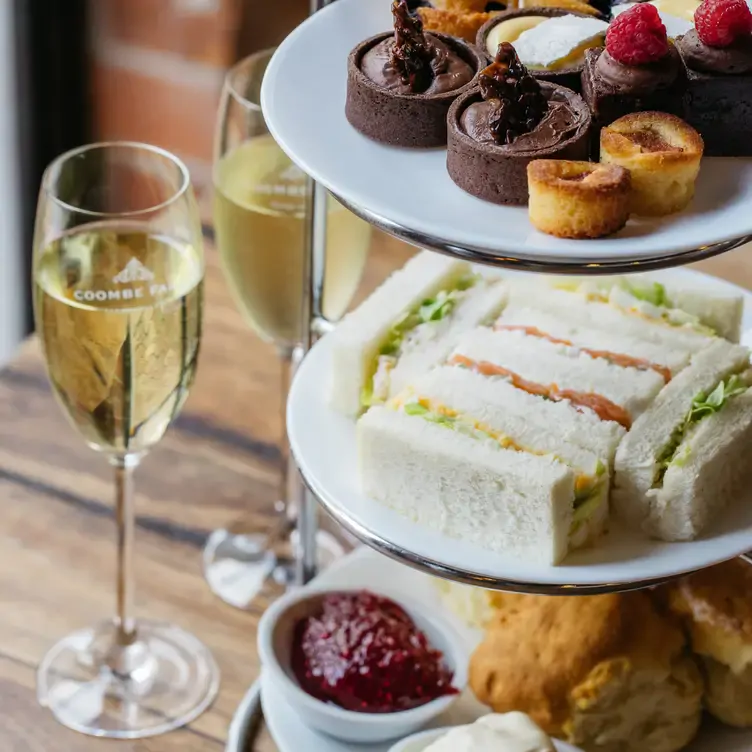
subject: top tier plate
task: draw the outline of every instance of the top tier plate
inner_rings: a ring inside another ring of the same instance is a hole
[[[291,159],[361,216],[388,231],[419,245],[492,265],[524,267],[532,270],[598,272],[651,267],[672,266],[729,250],[752,237],[752,159],[705,159],[697,186],[697,194],[689,210],[660,220],[632,220],[619,234],[600,240],[578,241],[557,239],[538,232],[529,224],[526,207],[501,207],[478,200],[456,187],[447,174],[444,149],[408,150],[375,144],[354,130],[345,119],[346,65],[350,50],[363,39],[391,28],[390,0],[338,0],[303,23],[280,45],[267,70],[262,91],[262,108],[272,134]]]

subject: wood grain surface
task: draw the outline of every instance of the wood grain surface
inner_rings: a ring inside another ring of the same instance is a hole
[[[112,744],[69,732],[37,705],[34,688],[36,663],[57,637],[110,616],[114,607],[114,530],[111,509],[112,485],[108,466],[73,433],[51,395],[37,343],[30,339],[0,376],[0,739],[1,752],[90,752],[111,747],[121,752],[217,752],[223,749],[230,717],[259,670],[255,646],[255,625],[271,591],[253,612],[236,611],[214,598],[203,581],[200,551],[209,531],[246,515],[270,516],[279,477],[279,369],[273,349],[253,335],[230,301],[211,243],[207,243],[207,297],[205,333],[197,382],[183,412],[160,445],[145,460],[137,475],[137,615],[172,621],[190,629],[213,650],[222,671],[222,689],[213,707],[187,729],[150,740]],[[360,297],[371,289],[413,252],[406,246],[376,233]],[[699,266],[744,286],[752,287],[752,250],[743,249]],[[260,752],[271,752],[276,748],[266,735],[255,748]]]

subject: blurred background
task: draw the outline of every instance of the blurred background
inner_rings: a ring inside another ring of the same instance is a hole
[[[224,73],[236,61],[253,52],[278,44],[308,14],[308,0],[278,0],[272,5],[261,0],[4,0],[0,1],[0,163],[0,189],[4,210],[0,223],[0,365],[6,362],[19,342],[31,329],[29,280],[33,221],[39,181],[45,165],[60,152],[87,142],[114,139],[145,141],[173,151],[189,165],[199,197],[206,231],[211,233],[211,166],[214,129]]]

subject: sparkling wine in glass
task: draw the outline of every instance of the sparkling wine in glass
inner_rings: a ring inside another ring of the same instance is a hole
[[[187,723],[208,707],[218,691],[218,668],[206,647],[190,634],[173,625],[135,619],[133,607],[133,472],[146,453],[159,441],[183,405],[194,378],[201,340],[204,266],[200,221],[187,170],[174,156],[158,148],[136,143],[104,143],[86,146],[60,156],[46,169],[40,193],[34,240],[33,273],[35,323],[53,390],[65,414],[86,443],[108,461],[114,470],[117,549],[116,612],[112,620],[64,637],[43,659],[38,670],[38,698],[65,726],[90,735],[114,738],[136,738],[157,735]]]
[[[282,365],[283,408],[295,362],[295,347],[302,341],[301,323],[309,182],[306,175],[286,156],[267,129],[260,107],[260,91],[264,73],[273,51],[267,50],[240,61],[227,75],[216,130],[214,171],[215,205],[214,218],[216,241],[227,281],[240,310],[256,333],[276,346]],[[269,528],[254,527],[248,520],[240,520],[230,529],[216,530],[210,537],[204,553],[206,577],[213,591],[233,606],[249,606],[267,576],[280,565],[274,546],[291,533],[295,512],[287,502],[291,475],[298,471],[289,462],[281,484],[277,521]],[[322,313],[328,322],[335,322],[345,313],[359,284],[371,239],[371,227],[329,196],[328,201],[327,245]],[[335,553],[336,541],[320,531],[320,548]],[[289,450],[285,443],[282,454],[288,459]]]

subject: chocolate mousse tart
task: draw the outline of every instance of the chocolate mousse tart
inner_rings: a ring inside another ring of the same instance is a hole
[[[392,7],[396,31],[380,34],[362,42],[349,54],[348,67],[346,116],[351,125],[364,135],[378,142],[401,147],[424,148],[445,146],[447,138],[446,114],[454,100],[470,88],[477,73],[487,62],[473,46],[459,39],[439,33],[424,33],[421,19],[410,15],[405,0],[395,0]]]
[[[520,59],[532,76],[538,79],[580,91],[585,50],[603,45],[608,23],[587,14],[554,7],[530,7],[504,11],[496,15],[481,27],[476,38],[476,46],[493,60],[499,45],[503,42],[511,43],[515,48]]]
[[[472,195],[496,204],[525,205],[528,201],[527,165],[535,159],[561,159],[584,160],[588,157],[591,116],[583,99],[572,90],[533,78],[519,59],[512,44],[501,43],[495,61],[479,75],[478,87],[456,99],[449,112],[447,169],[454,183]]]
[[[705,154],[712,156],[752,156],[752,34],[743,33],[730,40],[726,46],[710,46],[702,40],[702,25],[696,30],[692,30],[678,41],[678,45],[687,69],[688,87],[685,102],[685,120],[702,134],[705,145]]]
[[[647,3],[642,3],[621,14],[611,23],[606,38],[606,48],[590,49],[585,54],[585,65],[582,76],[582,93],[593,114],[594,129],[599,130],[623,116],[642,111],[662,111],[682,118],[684,97],[687,85],[686,71],[676,46],[670,41],[655,7]],[[651,34],[634,34],[634,28],[641,23],[653,25]]]

